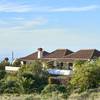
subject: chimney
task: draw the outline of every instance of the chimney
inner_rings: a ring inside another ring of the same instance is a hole
[[[37,54],[38,57],[36,58],[41,59],[43,56],[43,49],[42,48],[38,48],[38,56]]]

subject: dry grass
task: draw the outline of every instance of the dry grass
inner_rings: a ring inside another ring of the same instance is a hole
[[[62,94],[56,94],[52,93],[54,94],[50,94],[43,96],[42,96],[38,94],[25,94],[21,95],[17,94],[6,94],[0,95],[0,100],[67,100],[67,99],[63,99],[62,96]],[[100,89],[99,91],[100,87],[99,89],[93,89],[92,91],[92,89],[87,92],[81,93],[82,94],[75,93],[71,94],[68,99],[68,100],[100,100]]]
[[[34,95],[36,94],[32,95],[34,94],[24,95],[12,94],[2,94],[4,95],[0,95],[0,100],[40,100],[40,95]]]
[[[29,94],[24,95],[12,94],[2,94],[4,95],[0,95],[0,100],[65,100],[67,99],[63,99],[60,95],[55,95],[49,96],[41,97],[41,95],[35,94],[31,94],[27,95]]]
[[[100,100],[100,91],[87,91],[89,92],[80,93],[82,94],[75,93],[71,94],[68,99],[69,100]]]

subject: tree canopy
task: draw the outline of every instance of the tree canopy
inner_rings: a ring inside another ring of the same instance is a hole
[[[95,61],[90,61],[82,62],[84,61],[79,61],[75,63],[73,75],[71,81],[71,83],[74,88],[75,89],[76,89],[80,92],[82,92],[86,90],[91,88],[95,88],[99,86],[100,82],[100,59],[99,59]]]

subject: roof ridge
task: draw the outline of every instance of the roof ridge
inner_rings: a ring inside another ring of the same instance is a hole
[[[92,52],[92,53],[90,57],[90,60],[92,58],[94,53],[96,49],[95,48]]]
[[[95,49],[94,48],[92,55],[91,53],[91,58],[92,58],[96,50],[98,52],[99,51],[100,52],[99,50]]]
[[[70,53],[68,55],[67,52],[70,52],[74,53],[74,52],[68,49],[65,49],[64,55],[65,57],[67,53],[68,56]]]
[[[67,49],[65,49],[64,54],[65,57],[68,50],[69,49]]]
[[[66,57],[72,55],[77,52],[73,52],[73,53],[66,55],[65,58],[68,58]]]

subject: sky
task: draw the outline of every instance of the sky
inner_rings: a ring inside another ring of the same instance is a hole
[[[24,56],[28,54],[32,53],[37,50],[37,48],[41,47],[45,49],[43,50],[49,51],[49,52],[59,48],[65,48],[70,49],[74,51],[76,51],[80,49],[88,49],[95,48],[99,50],[100,50],[100,38],[99,40],[100,34],[100,0],[0,0],[0,59],[2,59],[5,57],[11,57],[12,50],[14,53],[15,58],[18,57]]]

